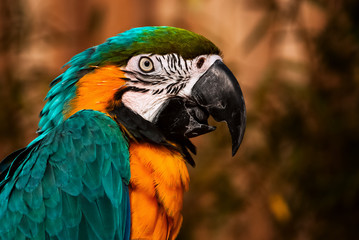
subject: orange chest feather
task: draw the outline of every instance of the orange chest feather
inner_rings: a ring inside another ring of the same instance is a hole
[[[188,189],[189,179],[188,171],[183,157],[178,153],[173,152],[164,147],[155,146],[148,144],[131,143],[130,148],[130,159],[131,171],[130,190],[131,212],[131,239],[154,239],[158,240],[175,239],[179,231],[182,221],[182,217],[181,213],[184,191]]]
[[[118,89],[122,87],[126,82],[121,78],[125,77],[123,72],[119,68],[115,66],[106,66],[94,70],[93,72],[89,73],[84,76],[76,83],[77,87],[76,96],[69,104],[67,111],[65,114],[67,118],[71,116],[75,113],[81,110],[86,109],[90,109],[98,111],[105,112],[109,102],[113,99],[114,95]]]

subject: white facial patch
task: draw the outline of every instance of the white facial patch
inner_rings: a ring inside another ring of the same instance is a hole
[[[133,57],[129,60],[127,66],[122,69],[128,79],[126,86],[134,87],[137,90],[125,92],[122,97],[122,102],[129,108],[140,115],[145,119],[151,121],[154,119],[167,99],[176,96],[187,98],[191,98],[191,92],[193,87],[198,80],[216,60],[222,61],[221,57],[217,55],[202,55],[190,60],[185,60],[177,54],[158,55],[142,54]],[[146,64],[146,68],[144,68],[144,61]],[[153,68],[147,67],[152,65]]]

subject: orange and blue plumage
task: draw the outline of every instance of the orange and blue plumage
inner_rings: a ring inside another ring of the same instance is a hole
[[[26,147],[8,156],[0,165],[0,239],[170,239],[174,239],[178,234],[182,221],[181,213],[183,192],[187,189],[189,180],[186,163],[194,164],[187,149],[194,151],[194,147],[189,141],[187,137],[161,132],[162,128],[125,107],[120,97],[124,90],[133,89],[126,85],[130,78],[124,68],[131,58],[140,54],[162,55],[172,54],[181,56],[187,62],[199,56],[220,55],[218,48],[204,37],[185,30],[171,27],[144,27],[132,29],[109,39],[103,44],[90,48],[72,58],[68,64],[68,69],[51,83],[51,88],[46,97],[47,102],[40,114],[39,136]],[[201,121],[201,134],[213,130],[209,127],[203,130],[206,121]],[[180,108],[186,106],[180,102]],[[241,131],[239,143],[243,135]]]

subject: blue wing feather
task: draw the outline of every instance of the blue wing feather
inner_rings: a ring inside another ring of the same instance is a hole
[[[26,148],[7,158],[6,165],[9,171],[1,173],[0,181],[0,239],[129,239],[130,225],[130,211],[128,185],[130,174],[128,144],[119,128],[113,120],[104,114],[96,111],[86,110],[77,113],[56,127],[43,133]],[[9,162],[10,157],[15,160],[10,166]]]

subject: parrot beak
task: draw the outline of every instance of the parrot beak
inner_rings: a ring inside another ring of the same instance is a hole
[[[193,87],[190,98],[174,97],[168,100],[155,119],[154,123],[169,140],[187,142],[182,139],[198,136],[215,130],[215,127],[208,125],[208,118],[210,114],[217,122],[224,121],[227,123],[232,139],[232,155],[234,156],[238,149],[242,141],[246,124],[246,113],[243,95],[240,87],[235,77],[222,61],[216,60],[212,65],[199,79]]]
[[[192,89],[192,97],[199,106],[203,108],[218,122],[225,121],[229,129],[232,139],[232,156],[234,156],[238,149],[242,141],[244,135],[246,124],[246,111],[244,99],[241,89],[234,75],[222,61],[216,60],[210,68],[201,76]]]

